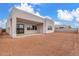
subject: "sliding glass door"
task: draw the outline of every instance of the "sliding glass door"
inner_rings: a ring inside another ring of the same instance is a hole
[[[24,34],[24,24],[17,24],[17,28],[16,33],[19,34]]]

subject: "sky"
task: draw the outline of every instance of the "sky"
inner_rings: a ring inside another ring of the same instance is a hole
[[[0,3],[0,27],[2,28],[6,28],[6,24],[8,15],[10,14],[12,7],[16,7],[17,8],[28,12],[37,15],[35,16],[43,17],[51,19],[55,22],[55,25],[69,25],[75,28],[75,27],[79,26],[77,24],[79,21],[79,4],[77,3]]]

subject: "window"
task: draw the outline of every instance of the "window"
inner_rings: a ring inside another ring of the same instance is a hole
[[[32,26],[32,30],[36,29],[35,28],[33,24]]]
[[[25,33],[24,32],[24,24],[17,24],[17,29],[16,33],[19,34]]]
[[[29,25],[27,26],[27,30],[31,30],[32,27]]]
[[[35,26],[35,30],[37,30],[37,26]]]
[[[52,30],[52,26],[48,26],[48,30]]]
[[[63,29],[65,27],[60,27],[58,28]]]
[[[37,26],[33,25],[32,24],[32,29],[35,30],[37,30]]]
[[[33,25],[29,25],[28,27],[27,25],[27,30],[37,30],[37,26]]]

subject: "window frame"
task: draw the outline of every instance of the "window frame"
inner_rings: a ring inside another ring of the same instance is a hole
[[[24,24],[19,24],[17,24],[16,29],[16,33],[19,34],[24,34],[24,28]],[[20,26],[21,25],[23,26],[23,28],[20,27]]]
[[[28,25],[27,28],[27,30],[37,30],[37,26],[35,25]]]
[[[48,28],[48,30],[52,30],[53,29],[51,25],[49,25]]]

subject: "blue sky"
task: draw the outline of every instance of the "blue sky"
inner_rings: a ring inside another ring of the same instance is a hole
[[[77,27],[76,24],[77,26],[77,21],[79,21],[79,16],[78,18],[79,14],[78,11],[79,13],[79,4],[77,3],[72,4],[74,3],[48,3],[36,4],[30,3],[22,5],[24,4],[21,5],[20,3],[0,3],[0,27],[5,27],[5,22],[6,24],[7,17],[10,13],[10,9],[14,6],[20,8],[18,9],[23,9],[34,14],[44,17],[48,17],[52,19],[53,19],[53,22],[54,20],[56,24],[69,25],[71,25],[73,27]]]

